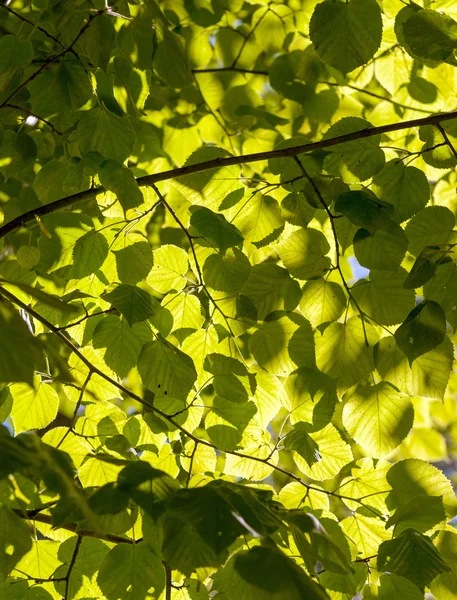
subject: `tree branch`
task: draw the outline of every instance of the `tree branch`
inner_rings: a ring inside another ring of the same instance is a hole
[[[389,124],[375,127],[371,127],[332,138],[311,142],[290,148],[214,159],[137,178],[137,182],[140,187],[151,186],[155,183],[201,172],[216,168],[253,163],[274,158],[284,158],[296,156],[300,154],[331,147],[347,142],[367,138],[386,133],[427,125],[436,125],[442,122],[457,118],[457,111],[448,112],[402,122]],[[93,198],[106,190],[101,186],[88,189],[45,205],[22,214],[0,228],[0,239],[6,235],[20,228],[35,219],[35,215],[42,216],[52,213],[56,211]]]
[[[139,542],[131,539],[112,534],[105,534],[89,530],[78,530],[77,524],[71,523],[64,523],[59,525],[59,529],[64,529],[84,537],[91,537],[114,543],[124,543],[133,544]],[[25,520],[38,522],[50,525],[53,525],[53,523],[51,515],[33,513],[33,511],[23,511],[20,509],[13,509],[13,510],[17,516]]]

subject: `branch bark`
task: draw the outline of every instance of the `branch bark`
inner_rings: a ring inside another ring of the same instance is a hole
[[[274,158],[283,158],[292,157],[315,150],[329,148],[343,143],[386,133],[403,130],[424,125],[437,125],[443,122],[457,118],[457,110],[452,112],[433,115],[407,121],[368,128],[332,138],[311,142],[290,148],[215,159],[140,177],[136,181],[140,187],[151,186],[156,183],[217,168],[253,163]],[[36,216],[43,216],[90,199],[106,190],[101,186],[82,191],[27,212],[17,217],[0,228],[0,239],[30,222],[34,220]]]

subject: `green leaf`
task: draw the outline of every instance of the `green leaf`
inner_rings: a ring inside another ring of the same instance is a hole
[[[314,327],[316,327],[321,324],[336,321],[342,314],[346,306],[347,300],[344,292],[340,285],[322,278],[320,279],[306,282],[302,290],[302,295],[299,306],[301,311]]]
[[[439,304],[433,301],[424,300],[413,309],[404,322],[396,331],[394,335],[397,344],[407,357],[410,364],[417,358],[439,346],[445,340],[446,324],[445,314]]]
[[[381,382],[375,385],[365,386],[360,385],[352,391],[346,393],[344,397],[345,404],[343,410],[343,423],[352,438],[372,457],[381,458],[391,453],[406,437],[412,427],[414,419],[414,410],[410,399],[397,391],[393,386],[386,382]]]
[[[447,208],[443,206],[430,206],[421,211],[410,220],[406,228],[406,233],[409,240],[409,250],[413,255],[418,256],[423,249],[428,246],[442,246],[444,250],[446,245],[453,243],[457,240],[456,234],[453,230],[455,226],[455,218],[453,213]]]
[[[449,339],[445,338],[444,342],[432,350],[420,356],[410,365],[406,356],[399,348],[392,337],[386,337],[381,339],[375,348],[374,354],[376,368],[383,379],[391,383],[403,392],[413,396],[429,398],[443,399],[451,373],[453,361],[453,346]]]
[[[0,73],[5,73],[28,65],[32,60],[34,56],[34,51],[32,42],[28,39],[20,39],[13,35],[7,34],[8,35],[3,35],[0,41]]]
[[[59,405],[59,401],[58,394],[51,385],[42,382],[39,377],[34,377],[33,388],[26,384],[18,383],[11,386],[10,391],[13,401],[13,407],[11,412],[11,416],[13,420],[16,434],[25,431],[44,428],[55,419]]]
[[[319,56],[327,63],[345,74],[366,63],[371,59],[380,46],[382,34],[382,22],[380,8],[374,0],[352,0],[345,4],[341,2],[331,2],[327,0],[317,5],[310,21],[310,37]]]
[[[320,481],[332,479],[349,463],[353,460],[353,455],[350,447],[341,437],[337,429],[332,424],[328,424],[323,428],[316,432],[310,433],[311,438],[317,446],[321,460],[309,466],[306,460],[299,454],[294,453],[294,459],[298,467],[307,477]]]
[[[323,600],[328,598],[327,593],[303,571],[299,569],[294,562],[275,547],[257,546],[246,552],[240,552],[236,554],[234,561],[234,568],[248,585],[258,589],[258,595],[266,593],[276,595],[281,594],[291,600],[297,600],[302,597],[311,600]]]
[[[77,111],[93,97],[92,85],[89,76],[81,62],[71,57],[71,59],[63,59],[56,68],[52,66],[44,71],[42,75],[31,82],[29,89],[31,94],[32,107],[36,114],[46,118],[59,129],[65,130],[74,125],[78,118]]]
[[[392,489],[387,498],[387,505],[390,510],[395,509],[419,497],[442,497],[447,516],[453,516],[457,514],[457,501],[451,483],[443,473],[435,467],[425,461],[417,459],[407,459],[398,462],[392,466],[387,474],[387,480]]]
[[[446,14],[433,10],[426,9],[413,13],[403,24],[403,33],[405,41],[415,54],[423,58],[438,61],[446,60],[457,47],[457,22]]]
[[[344,478],[341,484],[342,494],[348,496],[342,500],[353,512],[359,509],[360,505],[357,501],[352,499],[364,498],[364,504],[380,514],[385,514],[389,512],[385,502],[391,487],[386,478],[391,465],[387,461],[368,458],[364,458],[356,461],[350,472],[350,476]]]
[[[112,289],[108,288],[108,291],[103,294],[103,298],[117,308],[122,315],[125,316],[131,326],[139,322],[145,321],[154,316],[160,308],[160,304],[148,292],[137,286],[126,284],[113,285]]]
[[[41,359],[41,349],[37,341],[31,334],[25,322],[8,302],[0,302],[0,329],[2,333],[0,337],[0,381],[5,382],[26,382],[31,386],[33,383],[33,374],[36,363]]]
[[[221,208],[227,195],[240,189],[237,181],[239,174],[239,168],[235,167],[230,167],[218,168],[216,167],[202,172],[179,177],[172,184],[182,192],[191,203],[204,205],[213,210],[217,210]],[[195,151],[188,157],[183,166],[190,166],[197,163],[230,156],[227,151],[217,147],[202,147]],[[240,230],[242,230],[238,223],[234,223]]]
[[[321,429],[331,421],[338,399],[336,391],[336,382],[316,369],[304,368],[299,368],[288,377],[284,385],[283,403],[290,412],[291,423],[299,423],[303,421],[307,423],[308,431],[315,431]]]
[[[20,173],[29,167],[37,159],[37,147],[32,137],[24,133],[18,134],[11,130],[8,130],[4,132],[0,147],[0,172],[6,180]]]
[[[369,269],[388,270],[397,270],[404,258],[408,245],[408,239],[403,229],[393,221],[389,220],[382,226],[373,233],[363,228],[359,229],[354,236],[353,241],[354,254],[361,265]]]
[[[290,352],[290,345],[295,334],[299,328],[298,324],[285,316],[277,320],[265,322],[262,328],[256,331],[251,337],[249,343],[249,347],[258,364],[271,373],[282,376],[286,376],[298,366],[302,366],[306,363],[309,367],[314,364],[314,341],[311,331],[307,334],[297,340],[300,352],[299,357],[295,354]],[[297,360],[302,364],[298,365]]]
[[[294,285],[291,277],[287,270],[271,263],[255,264],[250,270],[249,277],[242,289],[242,293],[251,299],[257,308],[258,318],[262,320],[271,312],[285,308],[285,297],[287,293],[288,286]]]
[[[203,274],[205,282],[208,286],[215,290],[234,294],[239,293],[248,279],[251,270],[251,266],[247,257],[239,250],[236,248],[231,251],[227,252],[223,255],[218,253],[210,255],[206,260],[203,266]]]
[[[110,60],[115,38],[115,30],[113,22],[115,20],[109,15],[101,15],[91,23],[90,27],[86,29],[78,41],[78,47],[89,59],[92,64],[105,70]]]
[[[350,222],[357,226],[362,227],[373,234],[379,229],[387,224],[391,218],[393,213],[393,207],[385,202],[380,200],[372,193],[368,191],[351,191],[342,194],[335,200],[335,210],[348,218]]]
[[[398,272],[383,270],[371,270],[369,280],[361,279],[353,287],[351,291],[353,296],[362,310],[368,315],[377,323],[384,325],[393,325],[402,322],[408,315],[415,305],[415,296],[413,290],[409,289],[405,289],[404,283],[405,279],[405,274],[402,269]]]
[[[457,292],[457,267],[453,260],[447,263],[438,265],[435,274],[431,280],[424,285],[424,296],[429,300],[433,300],[439,303],[446,314],[446,318],[455,331],[457,327],[457,304],[455,300]]]
[[[145,323],[135,323],[131,326],[125,321],[116,316],[106,316],[98,322],[93,334],[93,344],[94,348],[105,348],[104,360],[108,366],[122,378],[127,376],[129,372],[136,364],[143,345],[151,340],[152,334],[150,330]]]
[[[331,264],[330,259],[325,255],[329,252],[330,247],[326,239],[322,233],[315,229],[309,228],[303,228],[293,232],[286,238],[278,244],[277,249],[279,255],[284,265],[295,278],[302,279],[312,279],[320,277],[328,270]]]
[[[153,392],[157,397],[166,396],[185,401],[196,380],[197,376],[192,359],[160,336],[158,336],[156,341],[150,342],[143,346],[138,362],[138,370],[145,386]]]
[[[413,166],[407,166],[402,161],[392,160],[385,164],[381,171],[377,174],[372,186],[372,190],[380,200],[394,205],[394,212],[392,218],[401,223],[413,216],[426,206],[430,197],[430,187],[426,176],[423,171]]]
[[[243,237],[234,225],[227,221],[224,215],[217,214],[205,207],[196,207],[191,216],[190,223],[198,232],[202,236],[209,241],[215,243],[219,250],[223,253],[229,248],[239,245],[243,242]]]
[[[78,124],[76,132],[78,144],[81,154],[95,151],[100,153],[104,157],[121,163],[131,154],[135,140],[135,135],[129,124],[128,120],[124,117],[120,117],[110,111],[103,105],[101,105],[84,112]]]
[[[157,36],[158,45],[154,55],[154,67],[160,77],[172,88],[181,88],[191,84],[193,80],[191,72],[187,64],[180,37],[170,29],[169,23],[154,0],[147,0],[145,4],[152,16],[154,20]]]
[[[21,558],[31,550],[32,546],[32,541],[29,530],[25,522],[21,519],[11,510],[3,505],[0,509],[0,574],[6,576],[10,574]]]
[[[371,326],[366,323],[362,323],[360,317],[352,317],[344,323],[333,323],[326,328],[323,334],[316,333],[316,364],[320,370],[337,380],[338,389],[343,391],[352,386],[370,373],[373,367],[372,350],[366,343],[364,330],[368,337],[368,341],[372,346],[377,340],[377,335]]]
[[[137,598],[145,598],[153,593],[155,597],[159,597],[165,586],[165,573],[161,562],[148,548],[145,542],[141,542],[134,545],[126,544],[119,544],[111,549],[101,564],[97,579],[98,585],[108,600],[117,600],[120,594],[127,600],[133,600]]]
[[[429,585],[437,575],[451,570],[429,538],[413,529],[406,529],[398,538],[384,542],[380,545],[377,561],[378,570],[385,571],[399,575],[411,581],[423,592],[425,587]]]
[[[438,247],[426,247],[421,252],[415,261],[411,270],[404,282],[404,287],[407,289],[414,289],[420,287],[429,281],[435,274],[438,262],[443,258],[444,252]]]
[[[111,250],[115,256],[117,273],[119,280],[123,283],[134,285],[141,281],[145,280],[150,272],[153,265],[153,253],[150,245],[142,235],[130,233],[128,236],[119,236],[117,240],[111,245]]]
[[[173,245],[164,245],[153,252],[154,260],[154,264],[147,279],[150,286],[159,292],[164,293],[174,290],[178,292],[182,290],[186,283],[186,278],[184,277],[187,273],[189,268],[189,262],[186,252],[182,249]]]
[[[307,463],[311,468],[314,463],[318,462],[322,459],[317,444],[310,436],[306,424],[298,422],[294,425],[293,429],[289,432],[285,438],[284,445],[285,450],[297,452]]]
[[[241,233],[246,241],[255,244],[263,245],[269,236],[279,234],[280,230],[284,223],[277,200],[271,196],[257,193],[250,197],[243,209],[233,218],[233,223]]]
[[[101,185],[111,192],[115,193],[122,207],[126,210],[136,207],[143,203],[143,196],[140,190],[133,174],[131,170],[123,166],[114,160],[106,160],[100,165],[99,176]]]
[[[413,584],[408,580],[401,576],[392,573],[388,574],[383,574],[380,579],[379,594],[379,600],[389,600],[397,596],[405,600],[423,600],[423,595],[420,591],[417,586]]]
[[[20,247],[17,253],[17,260],[21,267],[25,269],[30,269],[34,267],[38,263],[40,259],[40,251],[36,246],[25,245]]]
[[[426,496],[421,496],[399,507],[386,523],[386,527],[394,526],[395,537],[397,537],[406,529],[411,528],[422,533],[426,532],[442,521],[446,520],[446,516],[441,498],[434,496],[430,497]]]

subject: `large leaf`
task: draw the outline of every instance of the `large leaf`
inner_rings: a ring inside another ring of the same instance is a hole
[[[348,3],[326,1],[318,5],[313,14],[310,24],[310,36],[316,50],[323,60],[344,73],[348,73],[358,67],[365,64],[371,59],[381,43],[382,29],[382,22],[380,8],[374,0],[352,0]]]
[[[394,336],[397,344],[407,357],[410,364],[417,358],[439,346],[445,340],[446,323],[445,316],[443,311],[439,304],[433,301],[423,301],[412,310],[402,325],[396,331]]]
[[[349,388],[366,376],[372,369],[373,361],[371,344],[376,342],[377,335],[370,325],[363,323],[359,317],[352,317],[344,323],[334,323],[328,326],[322,334],[316,333],[316,364],[320,370],[337,380],[338,388],[342,390]]]
[[[383,542],[379,549],[377,561],[379,570],[390,572],[404,577],[417,585],[421,591],[432,582],[435,577],[441,573],[450,572],[450,568],[428,537],[412,529],[407,529],[398,538]]]
[[[384,457],[394,450],[408,434],[413,424],[414,416],[414,410],[410,399],[400,393],[392,386],[384,381],[372,386],[359,386],[353,391],[347,393],[344,398],[345,402],[343,413],[343,423],[349,433],[362,447],[369,455],[378,458]]]
[[[10,392],[13,398],[13,407],[11,413],[16,433],[36,429],[41,429],[45,427],[55,419],[59,405],[59,399],[56,390],[48,384],[42,382],[39,377],[34,377],[33,387],[21,383],[15,384],[10,388]]]
[[[330,260],[326,255],[330,249],[329,244],[321,232],[311,228],[304,228],[292,233],[278,245],[277,249],[280,257],[284,265],[292,275],[299,279],[312,279],[321,277],[330,266]]]
[[[165,585],[165,574],[161,562],[147,547],[145,541],[134,545],[126,544],[119,544],[111,549],[102,562],[97,580],[99,586],[103,593],[108,599],[117,600],[120,594],[128,600],[133,600],[137,598],[144,598],[153,593],[155,597],[159,596]]]
[[[160,336],[155,340],[144,345],[138,360],[138,369],[143,382],[147,388],[154,392],[156,396],[167,396],[182,400],[186,399],[197,377],[192,359]]]

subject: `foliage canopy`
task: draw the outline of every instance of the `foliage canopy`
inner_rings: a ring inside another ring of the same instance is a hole
[[[457,514],[452,465],[457,446],[456,379],[453,366],[457,318],[457,200],[457,8],[451,0],[407,4],[396,0],[163,0],[19,0],[0,6],[0,600],[206,600],[349,600],[353,599],[419,600],[430,592],[438,600],[457,598],[457,533],[451,522]]]

